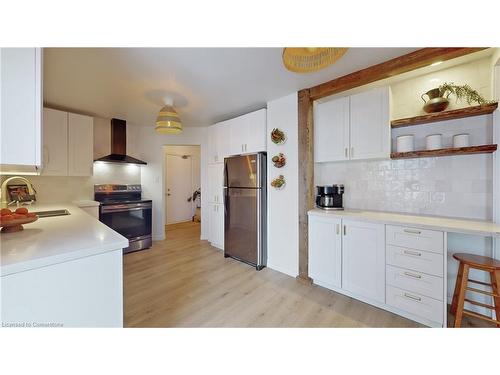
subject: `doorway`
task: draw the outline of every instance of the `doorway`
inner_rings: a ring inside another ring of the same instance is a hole
[[[170,225],[189,222],[199,222],[201,217],[201,197],[199,192],[201,187],[200,168],[200,146],[165,146],[165,218],[166,226]]]

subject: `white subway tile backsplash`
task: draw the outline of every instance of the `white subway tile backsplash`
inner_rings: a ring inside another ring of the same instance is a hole
[[[325,185],[339,183],[345,184],[344,204],[346,208],[447,216],[491,220],[492,216],[492,156],[486,154],[448,157],[384,161],[365,161],[330,163],[315,163],[315,185]]]

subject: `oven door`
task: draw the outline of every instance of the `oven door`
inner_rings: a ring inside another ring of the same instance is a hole
[[[131,241],[137,240],[142,238],[145,236],[151,236],[152,226],[152,202],[142,202],[140,203],[133,203],[106,205],[101,205],[100,210],[99,220]]]

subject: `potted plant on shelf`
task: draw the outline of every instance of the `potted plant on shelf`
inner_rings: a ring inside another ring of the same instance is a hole
[[[460,100],[465,100],[470,105],[476,103],[480,105],[492,103],[478,93],[477,90],[472,89],[469,85],[455,85],[452,81],[451,83],[445,82],[437,88],[432,89],[421,95],[421,97],[425,104],[424,107],[424,111],[428,113],[440,112],[446,109],[449,104],[449,96],[454,95],[457,101]],[[426,94],[429,100],[426,101],[424,97]]]

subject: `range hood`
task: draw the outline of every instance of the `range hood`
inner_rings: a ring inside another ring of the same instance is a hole
[[[94,162],[98,161],[105,162],[120,163],[124,163],[141,164],[146,165],[147,163],[143,161],[130,156],[126,154],[126,122],[127,121],[113,118],[111,121],[111,154],[94,160]]]

